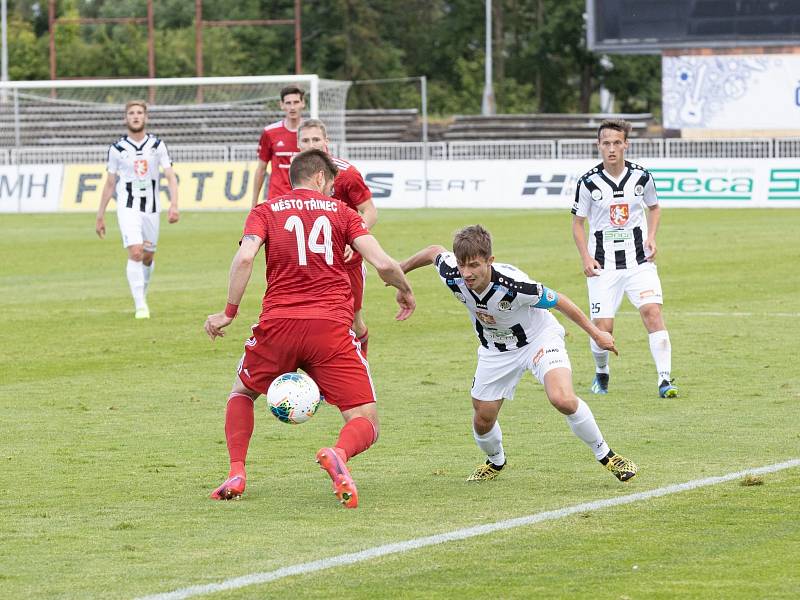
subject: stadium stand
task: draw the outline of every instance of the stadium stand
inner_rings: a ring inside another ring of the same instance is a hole
[[[776,139],[764,138],[703,140],[663,138],[651,114],[554,114],[481,116],[463,115],[428,123],[429,144],[421,144],[421,119],[417,109],[388,109],[384,110],[347,110],[346,115],[346,143],[332,147],[334,153],[352,160],[405,160],[422,159],[426,152],[429,159],[513,159],[590,158],[596,156],[594,140],[599,123],[607,117],[623,117],[633,123],[631,157],[679,157],[754,158],[800,156],[800,141],[796,138]],[[120,107],[42,102],[20,106],[18,126],[12,106],[0,104],[0,164],[66,163],[103,161],[108,144],[124,132]],[[252,160],[260,130],[266,124],[281,118],[281,113],[266,111],[262,102],[193,106],[151,106],[149,130],[168,141],[173,159],[177,161],[228,160]]]
[[[346,110],[346,141],[351,142],[406,142],[417,141],[421,140],[418,110],[414,109],[396,109],[392,110]]]
[[[646,135],[649,129],[655,128],[653,117],[651,113],[637,114],[610,114],[580,113],[576,114],[529,114],[484,116],[478,115],[455,115],[453,122],[442,134],[444,140],[451,141],[484,140],[550,139],[569,138],[594,138],[601,121],[607,118],[624,118],[631,122],[633,128],[631,137]]]

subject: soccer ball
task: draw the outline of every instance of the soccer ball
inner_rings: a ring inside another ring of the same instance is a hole
[[[274,380],[267,391],[267,405],[271,413],[280,421],[291,424],[300,424],[306,422],[315,414],[319,407],[322,399],[319,389],[315,381],[307,374],[296,372],[282,374]]]

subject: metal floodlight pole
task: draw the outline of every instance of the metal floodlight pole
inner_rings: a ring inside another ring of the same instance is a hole
[[[482,115],[486,116],[495,114],[495,105],[492,81],[492,0],[485,0],[485,82],[482,103]]]
[[[424,206],[428,207],[428,149],[428,126],[427,103],[427,76],[420,76],[421,98],[422,120],[423,162],[423,173],[424,195]]]
[[[8,81],[9,78],[8,73],[7,27],[7,0],[2,0],[1,17],[1,29],[0,36],[2,39],[2,59],[1,57],[2,66],[1,77],[3,82]],[[0,99],[3,103],[7,103],[7,92],[3,89]]]

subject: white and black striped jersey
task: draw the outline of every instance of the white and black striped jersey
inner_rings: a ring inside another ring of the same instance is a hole
[[[165,143],[155,135],[147,134],[141,142],[137,143],[127,136],[123,136],[109,147],[108,156],[107,171],[117,175],[116,195],[118,208],[127,208],[152,213],[160,213],[159,181],[161,168],[169,168],[172,164]]]
[[[555,297],[554,293],[528,277],[524,272],[509,264],[492,264],[491,284],[480,295],[467,287],[457,267],[456,259],[453,253],[445,252],[436,256],[434,263],[443,282],[469,311],[478,338],[482,347],[499,352],[504,352],[522,347],[530,343],[547,329],[554,328],[563,336],[564,330],[553,315],[548,310],[534,307],[548,293],[551,301]]]
[[[614,180],[604,169],[601,163],[582,176],[578,182],[572,214],[581,217],[588,217],[589,225],[588,251],[604,269],[626,269],[646,262],[644,243],[648,234],[645,206],[652,207],[658,204],[654,181],[650,173],[638,165],[625,160],[625,168],[619,180]]]

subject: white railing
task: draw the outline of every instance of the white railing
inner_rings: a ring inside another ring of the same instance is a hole
[[[229,160],[234,162],[249,161],[254,161],[257,157],[257,144],[253,143],[254,144],[238,145],[233,145],[229,147]]]
[[[98,145],[92,146],[46,146],[13,148],[9,151],[12,164],[61,164],[84,163],[106,163],[109,145],[102,146]]]
[[[249,162],[257,160],[257,144],[240,144],[236,145],[230,145],[228,155],[230,161],[237,162]],[[334,156],[339,156],[339,145],[334,143],[329,143],[329,152]]]
[[[421,142],[404,143],[399,141],[390,143],[348,143],[340,145],[339,156],[347,160],[424,160],[426,147],[428,160],[447,160],[447,144],[443,142],[434,142],[426,144]]]
[[[427,160],[466,160],[599,159],[595,139],[564,139],[560,140],[518,140],[474,142],[461,141],[421,143],[370,143],[330,144],[331,154],[351,161],[382,160],[395,161],[424,159],[427,146]],[[626,156],[632,160],[652,158],[743,158],[800,157],[800,138],[710,139],[706,140],[688,139],[632,138]],[[0,164],[45,164],[106,163],[108,145],[86,146],[43,146],[0,149]],[[197,162],[256,161],[256,144],[238,145],[184,145],[168,146],[172,159],[176,162]]]
[[[47,146],[12,148],[10,152],[10,164],[62,164],[85,163],[105,163],[107,159],[109,146],[93,145],[95,146]],[[208,161],[223,162],[228,160],[228,145],[177,145],[168,147],[170,158],[176,162],[203,162]]]
[[[773,158],[772,145],[772,139],[768,138],[730,139],[674,139],[666,139],[665,158],[698,158],[702,157],[721,158]]]
[[[774,152],[775,157],[800,157],[800,138],[786,138],[784,139],[775,139]]]
[[[556,141],[550,140],[509,141],[492,140],[490,141],[454,141],[449,143],[448,158],[454,160],[485,159],[489,160],[496,159],[512,160],[519,159],[550,159],[556,157]]]
[[[168,145],[168,151],[171,159],[175,162],[224,162],[228,161],[229,153],[229,149],[227,145],[207,145],[203,146],[183,145]]]
[[[557,141],[557,154],[551,158],[572,159],[600,159],[595,139],[567,139]],[[659,138],[631,138],[629,148],[625,154],[627,158],[635,159],[644,158],[664,158],[664,140]]]

